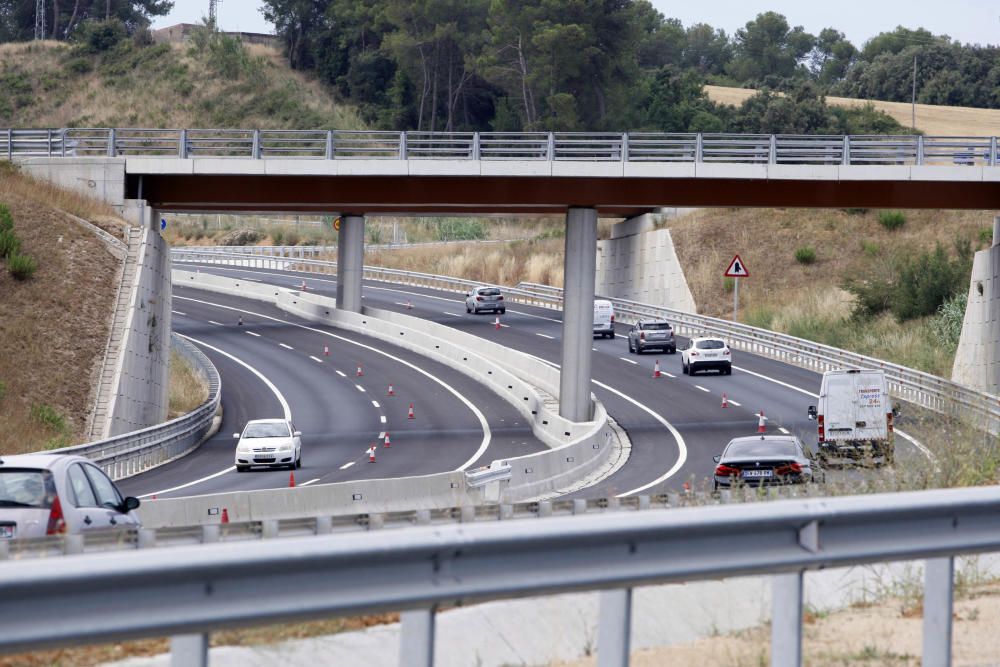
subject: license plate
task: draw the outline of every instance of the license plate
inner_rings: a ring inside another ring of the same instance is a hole
[[[0,539],[13,539],[15,536],[15,531],[16,527],[13,525],[0,525]]]
[[[752,469],[742,471],[742,476],[745,478],[767,478],[772,476],[772,470],[762,470]]]
[[[275,457],[255,457],[255,462],[270,463],[275,461]]]

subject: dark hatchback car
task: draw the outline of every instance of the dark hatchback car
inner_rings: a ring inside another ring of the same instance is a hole
[[[735,438],[728,443],[722,454],[714,457],[717,466],[714,473],[715,489],[726,488],[737,485],[762,486],[805,483],[822,479],[822,472],[817,470],[810,454],[795,435],[760,435]]]

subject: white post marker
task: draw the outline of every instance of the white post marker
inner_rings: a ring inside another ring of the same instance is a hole
[[[740,257],[735,255],[724,275],[726,277],[730,277],[734,279],[734,295],[733,320],[735,323],[737,321],[739,297],[739,279],[742,277],[749,277],[749,272]]]

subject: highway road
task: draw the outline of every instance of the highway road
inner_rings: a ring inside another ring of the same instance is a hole
[[[756,433],[758,411],[765,411],[769,432],[797,434],[808,444],[815,444],[815,423],[806,419],[806,407],[814,403],[820,382],[820,374],[746,353],[734,352],[734,369],[731,377],[710,373],[689,377],[680,372],[680,355],[629,355],[624,335],[626,327],[619,324],[615,340],[594,339],[593,390],[612,416],[628,433],[632,446],[629,462],[604,481],[573,496],[666,492],[673,489],[708,487],[714,457],[731,437]],[[468,315],[461,294],[369,281],[364,282],[364,305],[402,312],[496,341],[556,365],[560,362],[561,312],[511,303],[498,331],[492,314]],[[231,325],[241,311],[247,326],[256,326],[255,312],[291,322],[286,314],[258,303],[175,287],[175,309],[186,314],[175,316],[175,328],[182,333],[247,355],[260,354],[258,345],[268,345],[268,353],[256,358],[275,376],[309,374],[309,362],[304,350],[295,364],[276,348],[276,336],[256,341]],[[331,402],[317,399],[317,389],[310,380],[305,390],[289,389],[297,424],[306,434],[314,434],[326,441],[336,461],[323,458],[321,481],[339,481],[358,474],[386,476],[408,472],[354,465],[343,474],[335,465],[349,456],[338,443],[344,438],[351,441],[352,452],[371,435],[356,421],[364,418],[361,411],[339,425],[340,410],[331,414]],[[200,451],[150,477],[164,475],[177,482],[231,463],[233,424],[250,417],[243,405],[257,407],[262,388],[252,382],[233,397],[233,385],[250,379],[238,374],[227,382],[233,363],[221,363],[227,423],[222,432]],[[424,422],[423,428],[443,429],[451,448],[420,446],[422,461],[409,474],[451,469],[479,443],[471,432],[465,436],[471,444],[461,449],[462,430],[449,410],[444,410],[439,421]],[[335,297],[336,278],[284,271],[198,264],[202,271],[296,288],[305,280],[310,291]],[[501,445],[495,442],[480,463],[540,447],[521,424]],[[517,419],[503,416],[505,403],[452,371],[453,382],[478,406],[490,405],[495,419]],[[229,473],[224,478],[176,491],[180,495],[238,488],[257,488],[256,482],[238,481]],[[322,349],[308,335],[271,322],[268,326],[288,344]],[[902,438],[897,443],[897,466],[924,454]],[[221,321],[218,308],[210,303],[230,307],[226,326],[205,324],[210,315]],[[662,377],[653,378],[654,360],[660,360]],[[122,485],[131,492],[139,477]],[[198,462],[206,456],[214,456],[213,465]],[[722,393],[727,395],[729,408],[722,408]],[[433,441],[435,431],[427,431],[423,437]],[[295,385],[295,378],[287,378],[283,383]],[[152,488],[143,480],[141,489]],[[303,472],[302,480],[314,478]]]

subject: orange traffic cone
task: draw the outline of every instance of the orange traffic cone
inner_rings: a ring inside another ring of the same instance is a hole
[[[229,522],[229,517],[228,513],[227,508],[223,508],[221,518],[221,523],[224,524],[228,524]]]
[[[243,326],[243,320],[242,316],[239,316],[238,321],[238,326]]]
[[[758,416],[758,425],[757,432],[762,434],[766,432],[766,419],[764,414],[762,410],[761,410]]]
[[[413,403],[409,403],[408,414],[408,419],[411,420],[415,419]]]
[[[388,389],[387,395],[390,396],[395,396],[394,389],[392,384],[389,384]]]
[[[723,392],[722,397],[722,403],[721,407],[723,408],[727,408],[729,407],[728,403],[727,394]]]
[[[495,321],[495,329],[499,330],[500,328],[501,330],[501,325],[500,323],[499,316],[496,316]]]
[[[323,352],[324,356],[330,356],[329,348],[328,345],[324,345],[324,349]]]
[[[412,309],[412,305],[410,301],[408,300],[406,304],[406,308],[409,310],[410,309]]]
[[[660,378],[661,376],[660,364],[658,360],[658,358],[655,362],[654,367],[653,378]]]
[[[299,288],[304,291],[308,289],[304,279],[303,279],[301,284]]]
[[[363,367],[361,363],[359,362],[357,367],[356,376],[361,378],[364,374]]]
[[[385,432],[384,439],[384,447],[386,448],[390,448],[391,446],[390,437],[389,432]]]
[[[369,462],[373,462],[372,463],[376,462],[375,453],[376,449],[375,445],[372,445],[366,452],[369,456]]]
[[[294,472],[293,470],[290,474],[289,481],[289,488],[295,488],[296,484],[295,479]]]

